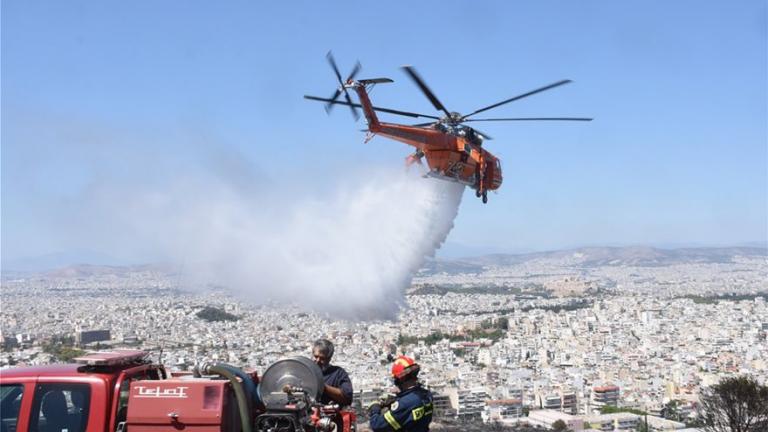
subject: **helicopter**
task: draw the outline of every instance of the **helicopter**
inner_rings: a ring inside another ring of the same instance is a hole
[[[497,107],[573,82],[565,79],[481,108],[464,115],[447,109],[439,100],[412,66],[403,66],[403,71],[415,83],[436,109],[445,114],[440,116],[430,115],[375,106],[370,101],[369,94],[374,85],[394,82],[390,78],[354,79],[362,68],[358,61],[344,81],[333,56],[330,51],[326,57],[340,85],[329,99],[305,94],[304,99],[325,102],[326,113],[330,113],[335,105],[349,106],[355,121],[359,118],[358,109],[362,109],[368,124],[366,143],[377,134],[415,147],[415,151],[406,158],[406,167],[416,163],[422,166],[422,159],[426,158],[428,171],[425,176],[461,183],[475,190],[476,197],[481,198],[483,203],[488,203],[488,191],[498,190],[503,180],[500,160],[483,147],[484,141],[492,139],[489,135],[465,124],[469,122],[520,121],[591,121],[593,118],[575,117],[480,118],[469,118]],[[375,112],[380,112],[414,118],[432,119],[427,122],[411,125],[381,122]],[[348,90],[356,91],[360,103],[353,103]],[[345,100],[338,100],[343,93]]]

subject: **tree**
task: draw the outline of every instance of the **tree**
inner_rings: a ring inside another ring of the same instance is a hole
[[[680,421],[680,417],[679,402],[676,400],[672,400],[664,405],[661,411],[661,414],[664,418],[677,421]]]
[[[642,416],[647,414],[646,412],[635,408],[627,407],[615,407],[607,405],[600,408],[600,414],[607,414],[627,412]]]
[[[647,419],[647,415],[646,414],[645,418],[638,423],[636,429],[637,432],[651,432],[651,430],[648,425]],[[586,425],[585,428],[586,430]]]
[[[70,362],[76,357],[83,356],[86,352],[77,348],[71,346],[61,345],[43,344],[43,351],[50,354],[54,357],[55,361],[62,362]]]
[[[552,429],[556,432],[564,432],[568,430],[567,424],[562,420],[560,419],[552,423]]]
[[[196,316],[204,320],[209,322],[232,321],[237,321],[241,318],[227,312],[222,309],[214,307],[204,307],[203,309],[197,312]]]
[[[719,383],[704,390],[701,395],[699,413],[704,424],[703,429],[708,432],[763,432],[768,430],[768,386],[761,385],[751,376],[738,376],[723,379]]]

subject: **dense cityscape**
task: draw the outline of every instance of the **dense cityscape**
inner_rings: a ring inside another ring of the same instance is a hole
[[[312,341],[323,336],[337,344],[333,362],[349,371],[355,388],[355,406],[361,408],[392,386],[387,371],[391,355],[407,352],[422,365],[421,379],[434,392],[438,419],[471,419],[548,426],[561,419],[573,430],[634,430],[642,420],[653,430],[690,430],[700,391],[727,376],[748,374],[764,384],[768,382],[768,267],[765,248],[665,250],[646,248],[593,248],[528,255],[497,255],[457,261],[432,261],[414,277],[396,321],[343,321],[294,305],[245,301],[222,288],[192,291],[181,285],[179,275],[154,266],[128,268],[81,266],[42,273],[3,273],[1,297],[2,367],[58,362],[66,353],[61,346],[73,345],[71,350],[122,347],[145,349],[172,370],[188,370],[196,361],[217,360],[260,372],[286,356],[308,355]]]

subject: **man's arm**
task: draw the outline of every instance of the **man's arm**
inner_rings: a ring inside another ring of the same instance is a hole
[[[353,396],[353,390],[351,380],[344,369],[339,369],[339,374],[338,387],[336,387],[326,384],[323,391],[334,401],[343,406],[351,405]]]
[[[377,402],[369,408],[369,424],[371,429],[375,432],[389,432],[395,430],[389,422],[385,419],[380,406]]]
[[[327,383],[324,387],[324,393],[334,401],[338,403],[343,406],[351,405],[351,398],[346,395],[342,388],[330,386]]]
[[[369,423],[370,428],[375,432],[384,432],[399,431],[405,427],[409,427],[412,422],[411,417],[412,405],[412,401],[402,399],[394,402],[388,410],[382,409],[378,403],[371,406],[369,413],[370,418]]]

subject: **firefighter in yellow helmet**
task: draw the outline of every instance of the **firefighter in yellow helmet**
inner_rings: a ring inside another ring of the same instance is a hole
[[[400,391],[388,407],[381,403],[374,403],[369,407],[370,427],[375,432],[393,431],[422,432],[428,431],[432,418],[433,406],[432,395],[429,390],[422,388],[418,380],[419,366],[413,359],[405,356],[399,356],[394,361],[391,372],[395,384]]]

